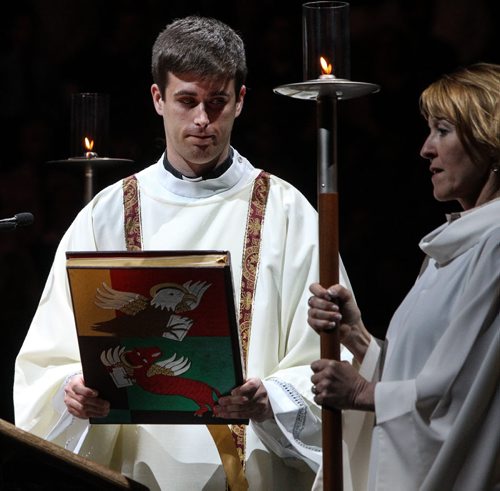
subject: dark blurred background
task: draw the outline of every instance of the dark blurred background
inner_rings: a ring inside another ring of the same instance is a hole
[[[0,27],[0,219],[28,210],[36,216],[34,226],[14,231],[0,231],[0,418],[13,421],[11,393],[14,361],[39,300],[58,241],[83,204],[83,170],[46,162],[70,157],[70,96],[80,92],[107,92],[111,99],[109,156],[133,160],[135,164],[96,172],[96,190],[157,160],[163,149],[163,127],[151,104],[150,49],[159,31],[172,19],[194,13],[216,17],[228,23],[242,35],[247,47],[249,71],[245,109],[235,125],[233,145],[257,167],[261,167],[293,183],[316,206],[316,104],[273,94],[274,86],[302,80],[301,1],[149,0],[37,0],[19,1],[3,12]],[[367,325],[377,336],[383,336],[391,316],[417,275],[423,255],[417,245],[419,238],[443,221],[444,213],[457,209],[457,205],[434,202],[427,164],[418,155],[428,128],[418,112],[418,95],[436,77],[461,65],[480,61],[499,62],[499,1],[490,0],[351,0],[351,79],[380,84],[381,93],[339,103],[339,179],[341,252]]]

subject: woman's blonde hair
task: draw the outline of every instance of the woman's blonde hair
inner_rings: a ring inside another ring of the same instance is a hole
[[[420,108],[422,115],[427,118],[445,119],[455,125],[459,139],[472,160],[478,163],[491,163],[500,161],[500,65],[485,63],[478,63],[443,76],[424,90],[420,97]]]

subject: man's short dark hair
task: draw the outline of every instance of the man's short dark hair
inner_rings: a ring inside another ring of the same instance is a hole
[[[162,96],[166,90],[168,72],[175,74],[194,73],[203,78],[221,77],[235,79],[236,97],[245,80],[247,72],[244,44],[240,36],[230,27],[218,20],[211,18],[195,16],[190,16],[175,21],[168,25],[158,36],[154,44],[152,52],[152,74],[154,82],[159,86]]]

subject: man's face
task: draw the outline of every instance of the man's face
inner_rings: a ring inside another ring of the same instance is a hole
[[[156,112],[163,117],[167,149],[167,157],[170,163],[184,175],[193,176],[202,175],[219,164],[227,157],[230,143],[230,137],[234,120],[241,112],[246,88],[242,87],[239,94],[235,94],[234,79],[201,79],[194,74],[175,75],[169,72],[167,86],[163,97],[158,86],[154,84],[151,89]]]

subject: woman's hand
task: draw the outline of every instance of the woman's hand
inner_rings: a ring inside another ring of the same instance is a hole
[[[311,367],[314,373],[311,379],[313,384],[312,391],[315,395],[314,400],[316,403],[327,407],[341,409],[351,409],[369,411],[374,411],[374,393],[375,383],[371,383],[364,379],[350,363],[344,361],[340,362],[332,360],[323,359],[312,362]]]
[[[340,341],[354,356],[357,361],[361,363],[370,343],[371,336],[364,326],[361,317],[361,313],[350,291],[338,284],[326,289],[322,287],[319,283],[315,283],[310,286],[310,290],[313,296],[309,298],[308,323],[316,332],[329,331],[338,328]]]

